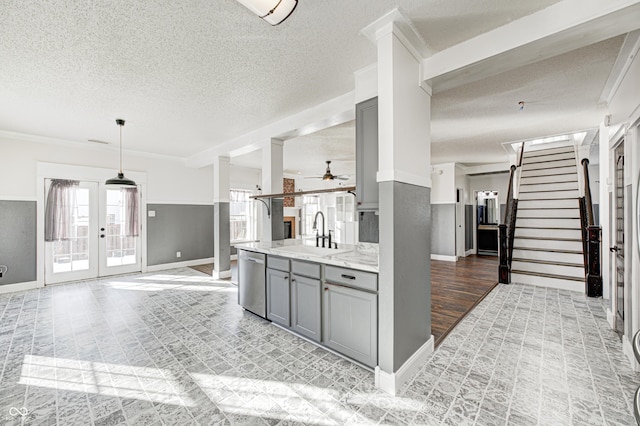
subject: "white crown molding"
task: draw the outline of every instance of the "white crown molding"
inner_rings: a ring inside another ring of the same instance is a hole
[[[417,30],[411,20],[406,17],[399,8],[395,8],[375,21],[363,28],[360,32],[373,43],[376,44],[380,36],[393,32],[418,61],[430,56],[434,53]]]
[[[640,50],[640,29],[627,34],[624,41],[617,58],[612,69],[599,99],[599,104],[609,105],[627,74],[634,59]]]

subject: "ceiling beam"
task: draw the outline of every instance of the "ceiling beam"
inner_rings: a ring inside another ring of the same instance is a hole
[[[611,38],[640,28],[640,0],[564,0],[537,12],[463,42],[423,59],[423,79],[432,86],[434,93],[440,92],[552,57]]]
[[[250,153],[262,148],[264,142],[275,138],[285,141],[292,138],[307,135],[323,129],[344,123],[355,119],[354,91],[345,94],[318,105],[240,136],[187,158],[187,166],[197,168],[213,164],[214,157],[223,155],[231,158]]]

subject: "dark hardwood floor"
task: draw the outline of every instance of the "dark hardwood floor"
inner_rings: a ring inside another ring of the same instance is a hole
[[[465,315],[469,312],[497,285],[498,265],[498,258],[490,256],[478,256],[474,255],[461,259],[457,262],[431,260],[431,273],[432,299],[431,303],[432,331],[437,347],[446,336]],[[213,264],[206,264],[191,267],[208,275],[212,274]],[[232,281],[237,282],[237,261],[231,261]]]
[[[432,299],[431,303],[432,333],[434,337],[436,346],[438,346],[446,336],[465,315],[469,312],[497,285],[498,269],[498,257],[473,255],[461,259],[457,262],[431,260],[431,273]]]

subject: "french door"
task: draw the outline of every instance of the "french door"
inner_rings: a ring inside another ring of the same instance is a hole
[[[72,208],[68,210],[66,219],[70,226],[70,237],[60,241],[45,242],[45,283],[49,284],[76,280],[80,280],[140,271],[141,265],[140,236],[128,236],[129,222],[134,219],[129,213],[131,201],[123,189],[116,187],[108,187],[101,183],[81,180],[72,195]],[[45,195],[49,190],[51,180],[45,179]]]
[[[615,158],[615,178],[616,183],[615,188],[615,214],[614,218],[615,222],[615,246],[609,250],[614,253],[616,312],[615,330],[622,336],[624,332],[625,308],[625,255],[624,251],[625,245],[625,229],[624,225],[625,219],[625,205],[629,200],[625,200],[624,169],[624,141],[614,150]]]

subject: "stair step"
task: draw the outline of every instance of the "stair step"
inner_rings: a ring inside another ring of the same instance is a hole
[[[527,259],[513,257],[512,262],[518,262],[532,264],[537,264],[553,266],[561,266],[565,267],[578,268],[584,270],[583,258],[580,258],[578,262],[567,262],[565,261],[561,262],[557,260],[559,259],[554,260],[534,259]],[[557,259],[558,257],[556,253]]]
[[[572,159],[575,160],[575,154],[574,150],[569,152],[565,152],[528,157],[524,157],[523,164],[532,164],[552,161]]]
[[[572,190],[578,191],[578,181],[567,181],[565,182],[556,182],[534,183],[520,183],[520,193],[527,192],[542,192],[549,191]]]
[[[578,180],[577,173],[573,172],[575,173],[570,173],[554,175],[532,176],[522,176],[520,180],[520,186],[525,185],[531,184],[546,183],[554,183],[573,182],[577,184]]]
[[[552,169],[572,166],[576,167],[577,165],[575,159],[568,159],[564,160],[560,160],[545,162],[529,164],[525,163],[522,166],[522,170],[525,171],[547,169]]]
[[[576,219],[580,219],[580,216],[578,207],[566,208],[525,208],[521,207],[519,202],[517,213],[517,219],[524,218],[528,219],[537,218],[559,218],[565,219],[569,218]]]
[[[544,208],[555,209],[562,208],[579,209],[579,202],[577,198],[574,199],[563,199],[541,200],[529,200],[527,199],[518,201],[518,213],[522,207],[522,209],[537,209]]]
[[[554,250],[555,251],[539,250],[525,250],[514,247],[513,254],[514,260],[516,259],[524,261],[538,261],[553,262],[560,259],[564,263],[568,263],[572,264],[581,263],[583,264],[584,258],[582,253]]]
[[[544,169],[523,169],[521,173],[521,177],[527,177],[550,176],[558,176],[568,174],[577,175],[577,167],[574,163],[574,165],[570,166],[550,168]]]
[[[516,283],[532,285],[579,292],[584,293],[585,289],[584,277],[582,280],[578,280],[561,276],[557,276],[552,274],[546,274],[542,275],[534,274],[524,271],[512,270],[511,279],[512,283]]]
[[[533,237],[553,239],[565,239],[581,241],[582,235],[581,229],[548,228],[533,228],[531,227],[527,228],[516,226],[515,233],[515,238],[524,237]]]
[[[516,227],[552,228],[556,228],[581,229],[581,223],[579,218],[555,218],[547,217],[529,218],[523,217],[519,214],[517,214],[516,221]]]
[[[525,151],[524,158],[529,158],[542,156],[560,154],[571,153],[575,153],[573,146],[565,146],[563,147],[552,148],[546,149]]]
[[[526,192],[520,191],[518,198],[520,200],[540,200],[559,199],[563,199],[570,198],[577,199],[579,195],[577,189],[571,189],[567,190],[547,191],[534,191]]]
[[[514,259],[512,263],[512,270],[516,270],[524,272],[529,272],[539,274],[559,276],[565,277],[571,279],[571,278],[580,280],[580,279],[584,280],[585,276],[584,265],[566,265],[538,262],[522,261]]]
[[[579,254],[581,257],[583,253],[582,250],[568,250],[564,249],[542,248],[538,248],[518,246],[514,244],[514,254],[518,250],[524,252],[541,252],[561,254]]]
[[[581,240],[571,239],[555,239],[535,237],[516,237],[514,241],[514,247],[517,247],[521,249],[538,249],[563,250],[577,252],[581,252],[582,248],[583,248]]]

